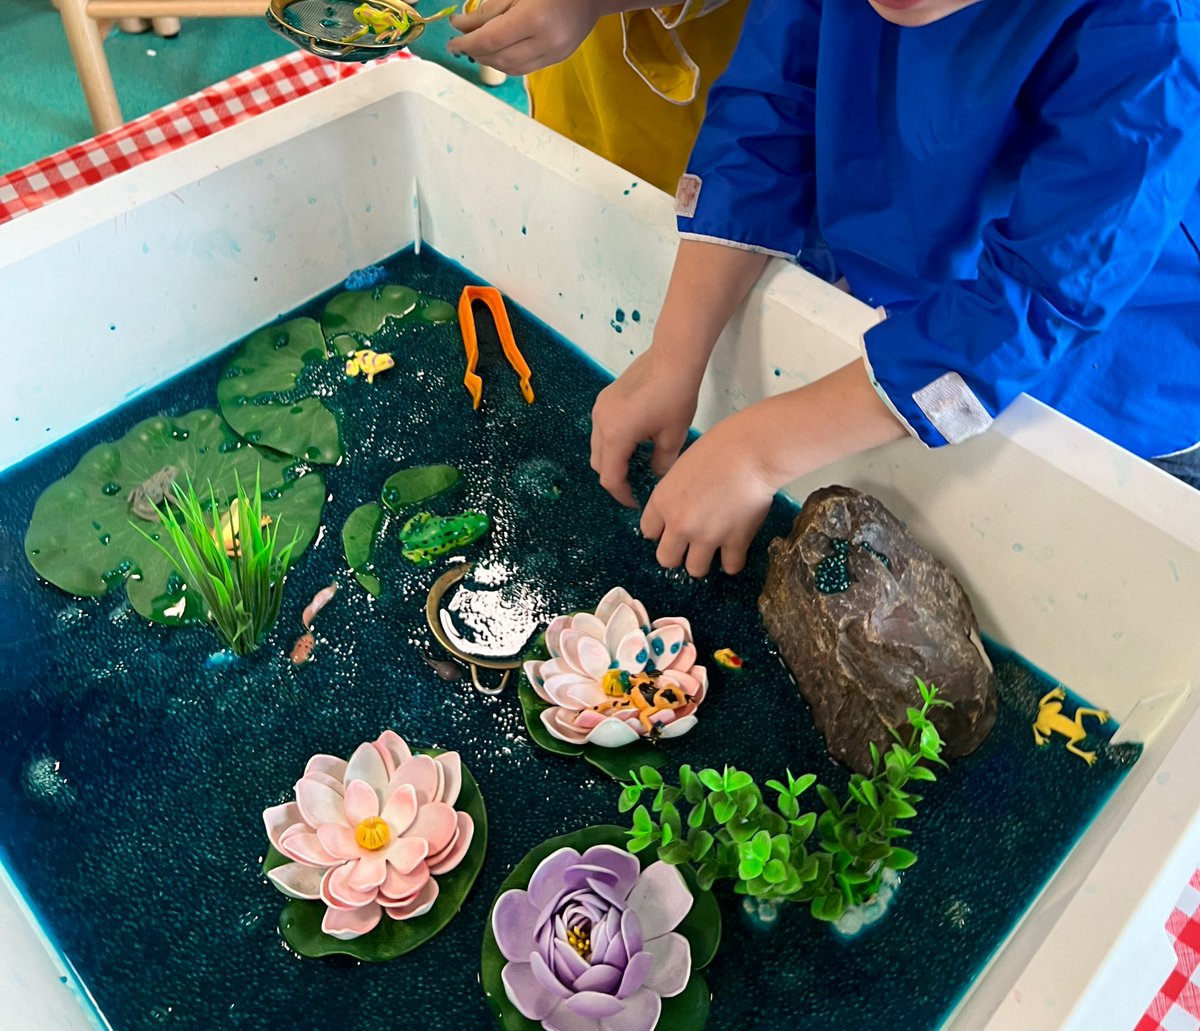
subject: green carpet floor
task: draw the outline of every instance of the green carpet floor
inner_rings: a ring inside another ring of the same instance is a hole
[[[0,77],[0,175],[92,135],[92,127],[58,15],[48,0],[0,0],[0,38],[8,47]],[[130,36],[114,30],[104,44],[125,119],[132,119],[240,71],[289,52],[294,47],[257,19],[205,19],[184,20],[182,33],[175,39],[160,39],[152,33]],[[413,48],[422,57],[444,65],[475,81],[477,66],[446,54],[445,43],[452,33],[446,23],[433,24]],[[519,110],[528,109],[521,80],[511,80],[494,92]]]

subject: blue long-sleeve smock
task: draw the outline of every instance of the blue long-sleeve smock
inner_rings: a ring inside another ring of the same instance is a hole
[[[1159,457],[1200,442],[1200,0],[984,0],[923,28],[901,28],[886,22],[863,0],[755,0],[731,64],[710,93],[708,112],[678,196],[682,234],[794,257],[831,278],[845,276],[854,295],[889,314],[863,341],[868,368],[883,398],[928,445],[959,441],[982,429],[1021,392],[1027,392],[1139,455]]]

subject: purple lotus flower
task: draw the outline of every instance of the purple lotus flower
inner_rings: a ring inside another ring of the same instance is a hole
[[[501,973],[507,997],[526,1018],[541,1022],[548,1031],[650,1031],[659,1019],[662,997],[673,997],[685,989],[691,974],[691,950],[686,938],[673,931],[691,908],[694,898],[676,868],[659,861],[642,870],[636,857],[612,845],[596,845],[583,854],[565,847],[546,857],[532,875],[527,889],[506,891],[497,901],[491,918],[496,941],[507,962]]]

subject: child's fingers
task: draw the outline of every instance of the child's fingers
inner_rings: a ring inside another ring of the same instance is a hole
[[[668,472],[675,462],[681,451],[687,435],[687,426],[681,429],[667,428],[654,438],[654,445],[651,461],[651,469],[655,476],[661,478]]]
[[[480,3],[471,10],[451,16],[449,20],[452,27],[462,33],[472,32],[498,16],[504,13],[511,7],[514,0],[487,0],[487,2]]]
[[[734,575],[741,572],[746,567],[748,554],[752,538],[734,540],[721,545],[721,568],[727,575]]]
[[[638,506],[627,478],[629,460],[632,455],[632,449],[625,450],[621,447],[606,443],[593,432],[591,466],[598,474],[601,486],[621,504],[631,509]]]
[[[450,40],[446,47],[453,54],[472,57],[479,61],[483,60],[529,38],[536,28],[530,20],[519,15],[519,9],[510,12],[506,6],[503,11],[499,11],[470,33]],[[496,0],[498,7],[504,0]]]
[[[696,578],[701,578],[707,575],[711,568],[716,547],[692,539],[688,544],[685,568],[689,575]]]
[[[657,560],[663,568],[677,568],[683,563],[684,557],[688,549],[688,541],[683,537],[668,530],[662,534],[656,553]]]
[[[471,55],[481,64],[514,76],[526,75],[554,63],[560,59],[546,51],[545,41],[538,38],[527,38],[515,44],[496,51],[475,54]]]
[[[640,528],[644,537],[649,540],[657,540],[662,536],[666,523],[651,500],[643,512],[640,522]]]

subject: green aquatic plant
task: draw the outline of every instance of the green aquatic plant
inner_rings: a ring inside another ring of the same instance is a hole
[[[718,880],[733,880],[735,892],[759,899],[807,903],[816,920],[835,921],[849,908],[871,901],[889,870],[900,871],[916,863],[917,855],[895,843],[912,832],[898,823],[916,816],[921,796],[908,791],[909,782],[937,780],[927,763],[945,764],[941,757],[943,742],[928,715],[933,708],[950,704],[918,678],[922,706],[907,708],[909,732],[905,737],[893,730],[894,742],[883,755],[871,744],[872,774],[852,774],[844,802],[812,774],[765,782],[777,796],[773,806],[749,773],[731,767],[694,771],[687,765],[680,767],[678,786],[668,785],[658,770],[644,766],[624,788],[618,805],[622,812],[633,811],[629,850],[636,853],[654,847],[661,860],[674,865],[693,864],[700,887],[707,889]],[[814,786],[825,811],[801,813],[800,796]],[[655,793],[649,807],[638,803],[645,792]]]
[[[300,530],[295,530],[291,542],[280,547],[280,524],[264,515],[260,480],[256,477],[253,495],[248,494],[238,476],[235,496],[223,513],[210,483],[207,500],[201,499],[189,478],[184,486],[174,484],[175,505],[154,506],[173,548],[169,549],[141,528],[137,528],[169,557],[186,584],[202,598],[207,621],[237,656],[254,652],[278,618],[286,573]]]
[[[171,483],[211,484],[222,505],[234,496],[237,477],[250,485],[260,476],[265,513],[301,534],[292,558],[297,558],[313,540],[319,528],[326,495],[324,479],[319,469],[241,439],[215,410],[201,409],[184,414],[152,417],[138,423],[119,438],[90,447],[70,473],[47,486],[36,502],[24,541],[25,554],[35,573],[61,590],[80,597],[97,597],[124,591],[132,608],[141,616],[164,625],[187,625],[206,618],[198,596],[181,590],[183,584],[173,562],[146,534],[166,540],[157,515],[148,503],[160,504],[171,496]]]

